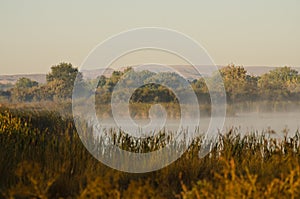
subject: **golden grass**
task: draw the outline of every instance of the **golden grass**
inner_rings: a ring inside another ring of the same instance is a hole
[[[233,129],[224,136],[220,136],[214,145],[210,154],[200,159],[198,155],[201,143],[201,138],[196,139],[182,157],[167,167],[150,173],[140,174],[132,174],[116,171],[95,160],[85,149],[76,132],[72,118],[62,117],[57,113],[49,111],[31,111],[13,110],[2,108],[0,112],[0,198],[134,198],[279,198],[300,198],[300,137],[298,132],[292,137],[280,141],[272,139],[266,134],[259,135],[255,133],[242,137],[237,129]],[[127,136],[121,136],[118,143],[126,143]],[[135,151],[138,149],[127,146],[127,150]],[[166,143],[158,142],[159,146]],[[156,145],[155,149],[161,147]]]

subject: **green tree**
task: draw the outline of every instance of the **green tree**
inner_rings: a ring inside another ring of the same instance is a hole
[[[54,92],[52,93],[57,97],[55,98],[64,99],[71,98],[76,76],[79,83],[82,79],[82,74],[78,72],[78,69],[73,67],[71,63],[60,63],[60,64],[52,66],[51,68],[51,72],[46,76],[47,84],[50,92]]]
[[[3,83],[5,84],[1,83],[0,84],[0,90],[2,91],[6,91],[14,87],[14,85],[10,83],[5,83],[7,84]]]
[[[226,91],[227,99],[230,102],[234,102],[243,101],[246,93],[248,91],[246,90],[247,84],[247,72],[244,68],[243,66],[235,66],[233,63],[219,70]],[[212,79],[213,84],[212,88],[216,89],[217,92],[220,91],[220,80],[216,74]]]
[[[259,99],[258,96],[259,95],[258,90],[258,81],[259,77],[258,76],[248,75],[246,77],[246,81],[247,83],[245,87],[245,91],[244,100],[246,101],[248,100],[255,101]]]
[[[0,90],[0,105],[2,101],[8,101],[11,97],[11,91]]]
[[[32,80],[28,78],[22,77],[24,78],[20,78],[17,82],[16,81],[15,88],[19,89],[30,88],[35,87],[39,85],[37,81]]]
[[[191,82],[191,85],[198,99],[199,104],[202,103],[210,104],[210,95],[208,90],[207,83],[203,77],[198,78],[200,79],[196,79]]]
[[[28,78],[22,77],[24,78],[20,78],[16,83],[13,89],[12,90],[13,95],[12,96],[13,100],[20,101],[25,101],[29,102],[33,100],[35,95],[32,91],[38,88],[38,82],[32,80]]]
[[[290,67],[284,66],[286,67],[283,67],[277,68],[261,76],[258,82],[259,93],[263,96],[264,99],[273,100],[279,100],[290,96],[292,92],[297,92],[298,89],[299,91],[299,78],[298,71],[295,70]]]
[[[246,75],[247,71],[241,66],[235,66],[232,64],[233,65],[228,65],[228,66],[221,69],[220,72],[224,82],[225,89],[228,94],[230,100],[234,101],[238,100],[238,97],[240,97],[245,93],[246,81]]]
[[[103,75],[101,75],[101,76],[97,78],[98,83],[97,84],[98,86],[96,87],[102,87],[106,84],[107,78]]]

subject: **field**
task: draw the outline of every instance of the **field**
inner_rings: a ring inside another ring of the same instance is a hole
[[[71,117],[61,115],[55,111],[15,109],[2,107],[0,113],[0,198],[147,198],[300,198],[300,135],[297,131],[293,137],[286,137],[282,140],[275,140],[267,133],[254,132],[243,137],[239,135],[238,129],[232,129],[225,135],[221,135],[209,154],[203,158],[199,158],[198,152],[200,147],[201,138],[195,140],[190,148],[184,153],[182,157],[167,167],[150,173],[140,174],[132,174],[118,171],[110,168],[101,163],[90,155],[83,145],[78,136]],[[121,137],[118,143],[126,143],[125,137]],[[128,145],[126,150],[137,150]],[[165,144],[158,141],[158,145]],[[157,148],[162,146],[153,146]]]

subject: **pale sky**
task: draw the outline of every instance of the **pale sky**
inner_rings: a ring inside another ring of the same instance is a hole
[[[92,1],[60,0],[45,1],[37,0],[0,0],[0,51],[1,57],[0,62],[1,74],[44,73],[49,72],[51,66],[60,62],[70,62],[77,66],[81,64],[88,54],[95,46],[109,37],[118,33],[129,29],[147,26],[163,27],[179,31],[193,38],[205,48],[216,64],[221,65],[232,63],[248,66],[254,65],[259,66],[281,66],[286,65],[300,67],[300,0],[253,0],[249,1],[235,0],[218,1],[214,0],[208,1],[191,0],[187,1],[162,0],[142,0],[106,1],[96,0]]]

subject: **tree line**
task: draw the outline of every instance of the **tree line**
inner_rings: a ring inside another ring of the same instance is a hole
[[[20,78],[11,89],[0,89],[0,93],[1,99],[6,99],[10,101],[17,102],[50,101],[63,101],[71,99],[75,80],[77,85],[81,86],[83,94],[88,95],[92,95],[93,91],[93,84],[97,83],[96,96],[96,102],[103,104],[107,104],[111,102],[112,92],[121,93],[129,92],[128,89],[133,88],[138,85],[143,85],[135,89],[130,99],[130,103],[156,103],[160,102],[171,103],[177,103],[178,99],[172,90],[165,85],[171,85],[175,88],[177,93],[185,94],[187,88],[184,79],[176,73],[170,72],[156,73],[148,71],[135,71],[132,67],[127,68],[123,71],[114,71],[110,77],[100,76],[95,80],[83,80],[82,74],[70,63],[61,63],[51,67],[51,72],[46,75],[46,83],[42,84],[27,78]],[[243,66],[236,66],[231,64],[218,70],[222,78],[226,92],[227,102],[232,103],[251,101],[278,101],[282,100],[297,101],[300,96],[300,77],[297,70],[287,66],[279,67],[260,76],[249,75]],[[199,79],[189,80],[189,84],[192,88],[201,103],[210,103],[210,96],[207,84],[212,84],[210,92],[222,92],[220,82],[216,80],[218,76],[214,75],[209,78],[200,77]],[[119,85],[117,91],[115,88],[121,80],[123,85]]]

